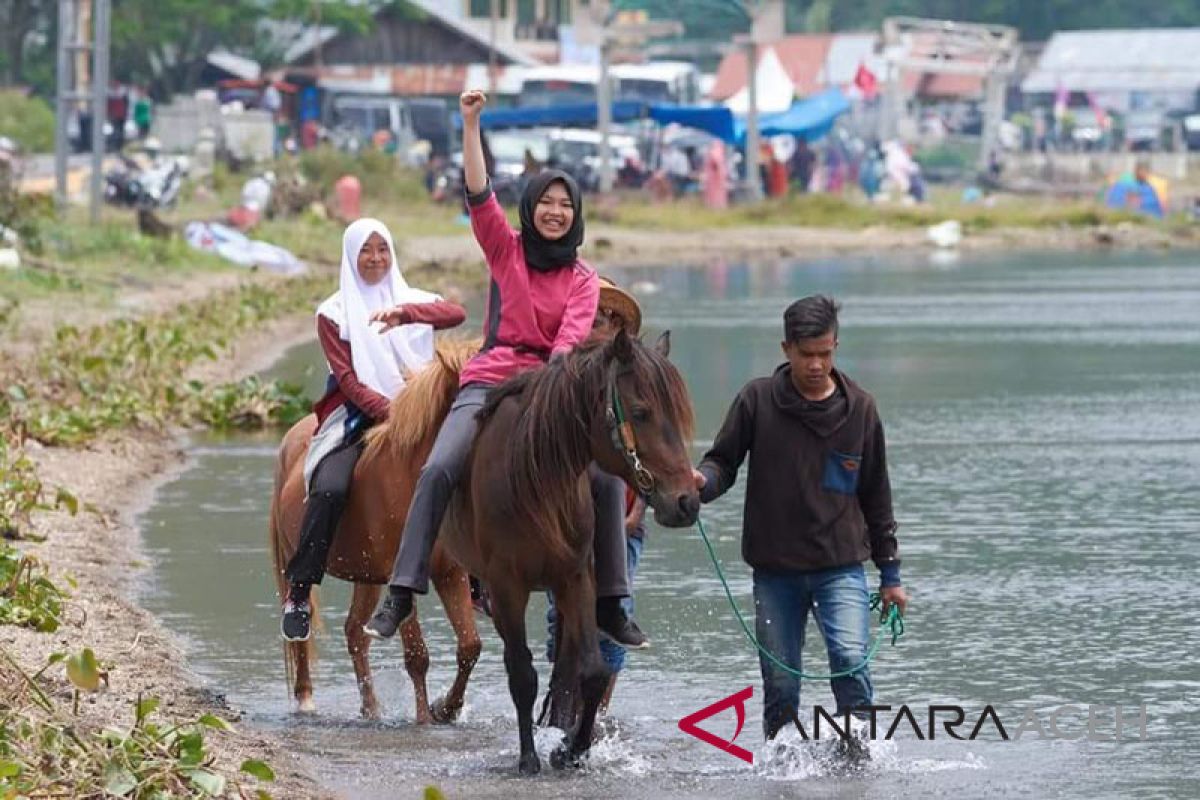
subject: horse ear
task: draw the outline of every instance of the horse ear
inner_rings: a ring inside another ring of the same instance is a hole
[[[623,328],[620,328],[608,346],[608,351],[611,358],[615,358],[620,363],[627,364],[633,361],[634,357],[633,345],[631,339]]]
[[[669,358],[671,347],[671,332],[668,330],[662,333],[656,340],[653,349],[665,358]]]

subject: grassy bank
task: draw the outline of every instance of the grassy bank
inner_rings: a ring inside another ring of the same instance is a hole
[[[307,310],[328,291],[330,279],[325,273],[305,278],[249,283],[155,315],[119,318],[91,327],[59,326],[30,359],[5,363],[0,408],[0,527],[6,540],[29,539],[38,546],[0,545],[0,624],[26,629],[23,661],[3,646],[0,658],[0,797],[43,796],[52,797],[269,796],[263,786],[273,778],[272,768],[258,758],[231,759],[216,740],[232,734],[232,726],[211,712],[181,717],[172,698],[130,697],[124,719],[100,718],[81,709],[80,697],[106,689],[108,671],[128,672],[122,652],[91,653],[92,642],[80,636],[79,614],[96,602],[95,595],[76,596],[81,590],[56,562],[58,531],[33,524],[36,514],[55,508],[86,515],[110,512],[81,504],[73,484],[55,485],[40,473],[35,448],[84,448],[103,435],[155,436],[174,426],[244,427],[287,423],[308,412],[308,402],[297,388],[250,379],[211,386],[185,377],[202,363],[215,359],[238,338],[281,317]],[[60,302],[71,302],[70,291],[57,293]],[[74,697],[64,701],[62,691],[69,684]],[[30,662],[31,651],[45,661]],[[46,637],[29,644],[29,635]]]
[[[1122,223],[1153,224],[1143,216],[1109,210],[1090,202],[1008,197],[998,199],[994,205],[964,204],[948,196],[937,196],[925,205],[873,204],[831,195],[799,195],[780,199],[769,199],[757,205],[741,205],[722,210],[711,209],[694,199],[665,204],[653,204],[637,199],[627,199],[615,206],[611,219],[615,225],[638,229],[681,231],[763,226],[858,230],[874,227],[902,229],[921,228],[949,220],[959,220],[967,231],[986,231],[1000,229],[1085,228]]]

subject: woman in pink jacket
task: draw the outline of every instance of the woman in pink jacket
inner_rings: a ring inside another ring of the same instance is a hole
[[[584,234],[581,194],[574,180],[564,172],[549,169],[531,178],[520,201],[520,232],[512,230],[488,180],[478,120],[486,99],[482,92],[473,90],[462,93],[464,180],[473,232],[484,253],[491,278],[482,349],[461,372],[459,393],[442,427],[416,485],[385,601],[365,627],[368,635],[388,639],[413,612],[413,593],[427,593],[431,551],[446,510],[465,466],[478,426],[476,416],[491,387],[569,351],[589,336],[598,305],[599,285],[596,272],[576,255]],[[601,631],[628,648],[646,647],[646,638],[624,611],[620,601],[629,595],[623,524],[624,483],[620,479],[593,469],[589,474],[598,516],[596,534],[597,621]]]

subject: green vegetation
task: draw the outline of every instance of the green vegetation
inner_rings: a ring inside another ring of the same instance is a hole
[[[54,115],[50,106],[42,99],[35,97],[27,97],[17,91],[0,91],[0,136],[7,136],[17,142],[25,152],[45,152],[53,150],[54,142]]]
[[[763,225],[843,229],[862,229],[877,226],[891,228],[923,227],[952,219],[960,221],[968,232],[1006,227],[1027,228],[1082,227],[1125,222],[1148,224],[1146,217],[1105,209],[1092,202],[1079,202],[1023,199],[999,202],[994,206],[966,205],[951,199],[938,199],[923,206],[877,205],[855,202],[833,195],[813,194],[766,201],[757,205],[743,205],[724,210],[712,210],[693,200],[666,204],[652,204],[637,200],[625,202],[616,207],[614,223],[633,228],[684,231]]]
[[[20,440],[15,429],[9,429],[0,433],[0,534],[6,539],[22,538],[20,528],[27,523],[31,511],[63,507],[73,514],[78,512],[78,501],[73,494],[63,487],[58,487],[52,501],[48,496],[48,491],[39,477],[34,464],[20,446]],[[10,386],[9,391],[19,395],[21,391]],[[0,577],[0,584],[4,584],[4,579]]]
[[[4,650],[0,670],[5,687],[0,694],[0,797],[74,797],[185,798],[218,797],[230,792],[240,797],[271,798],[262,785],[276,778],[270,766],[259,760],[245,760],[232,781],[223,776],[233,768],[222,769],[208,751],[208,739],[234,730],[223,718],[208,713],[173,725],[155,720],[159,699],[139,697],[131,710],[133,723],[88,730],[82,727],[76,713],[79,693],[96,691],[107,676],[90,647],[73,656],[55,652],[41,670],[30,676]],[[64,663],[66,676],[75,689],[75,703],[70,711],[56,703],[42,685],[47,670]]]
[[[48,633],[56,631],[60,623],[65,592],[52,582],[47,575],[45,567],[34,557],[22,554],[6,543],[0,543],[0,625],[17,625]]]
[[[326,289],[326,278],[320,276],[279,282],[274,286],[247,285],[171,312],[140,319],[119,319],[85,331],[69,325],[58,328],[53,338],[29,365],[18,367],[5,396],[0,397],[0,415],[14,432],[50,445],[77,445],[108,429],[199,422],[225,427],[274,422],[288,424],[306,412],[295,387],[267,386],[245,381],[209,389],[200,383],[182,381],[189,367],[203,359],[215,359],[218,351],[253,326],[282,314],[312,306]]]

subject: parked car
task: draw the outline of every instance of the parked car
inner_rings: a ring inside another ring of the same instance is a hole
[[[398,98],[386,96],[348,95],[338,95],[330,103],[330,136],[337,147],[354,152],[369,145],[377,132],[385,130],[391,133],[397,152],[405,152],[417,140],[408,103]]]
[[[1125,141],[1129,149],[1137,151],[1147,151],[1157,149],[1162,137],[1165,119],[1163,112],[1156,110],[1147,110],[1143,111],[1132,111],[1125,116]]]
[[[1200,113],[1190,113],[1183,117],[1182,122],[1183,136],[1188,150],[1196,151],[1200,151]]]
[[[595,191],[599,186],[601,137],[598,131],[587,129],[574,129],[564,128],[551,131],[549,141],[548,164],[571,174],[585,191]],[[629,157],[640,158],[636,138],[627,134],[609,134],[610,157],[609,161],[611,172],[614,176]]]

